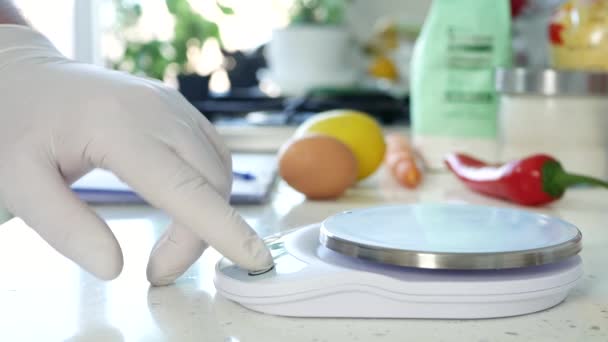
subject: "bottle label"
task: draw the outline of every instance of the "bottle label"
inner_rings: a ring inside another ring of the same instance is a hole
[[[429,17],[415,48],[412,66],[412,126],[415,134],[457,137],[486,138],[496,138],[497,130],[497,97],[494,81],[494,70],[496,66],[505,66],[510,64],[511,58],[510,21],[509,8],[505,2],[497,2],[475,1],[472,5],[464,6],[462,1],[437,1]],[[478,7],[473,11],[470,7]]]

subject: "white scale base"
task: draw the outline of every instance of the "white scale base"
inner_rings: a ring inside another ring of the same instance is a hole
[[[576,255],[561,261],[545,265],[495,270],[444,270],[394,266],[359,259],[334,252],[319,244],[319,224],[302,228],[282,236],[270,244],[275,258],[275,268],[266,273],[253,276],[224,259],[217,263],[215,282],[218,293],[254,311],[277,315],[303,317],[425,318],[466,319],[514,316],[535,312],[549,308],[562,302],[583,274],[581,258]]]

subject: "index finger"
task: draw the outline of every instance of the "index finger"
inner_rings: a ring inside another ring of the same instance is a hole
[[[265,269],[272,265],[272,258],[265,244],[257,234],[213,187],[203,174],[190,165],[168,146],[152,139],[140,138],[129,142],[129,148],[122,147],[113,151],[106,156],[103,167],[107,167],[152,205],[164,210],[171,216],[239,266],[251,270]],[[209,168],[222,167],[218,165],[208,165]]]

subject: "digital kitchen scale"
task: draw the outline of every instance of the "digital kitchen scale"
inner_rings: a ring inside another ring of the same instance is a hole
[[[435,318],[451,318],[458,319],[514,316],[542,310],[561,303],[583,274],[581,259],[577,254],[581,249],[582,234],[575,226],[559,219],[520,210],[464,205],[436,204],[423,204],[369,208],[343,212],[321,222],[266,239],[274,258],[275,267],[265,272],[251,273],[238,267],[225,258],[216,263],[215,285],[219,294],[255,311],[278,315],[304,317]]]

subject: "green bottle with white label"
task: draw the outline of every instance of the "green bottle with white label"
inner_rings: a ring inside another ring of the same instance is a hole
[[[497,119],[498,101],[494,83],[494,71],[496,67],[510,66],[512,58],[510,5],[508,0],[433,0],[429,13],[416,43],[411,65],[411,116],[413,141],[431,168],[440,169],[444,167],[443,158],[446,153],[457,151],[471,154],[489,161],[496,161],[498,153],[497,130]]]

